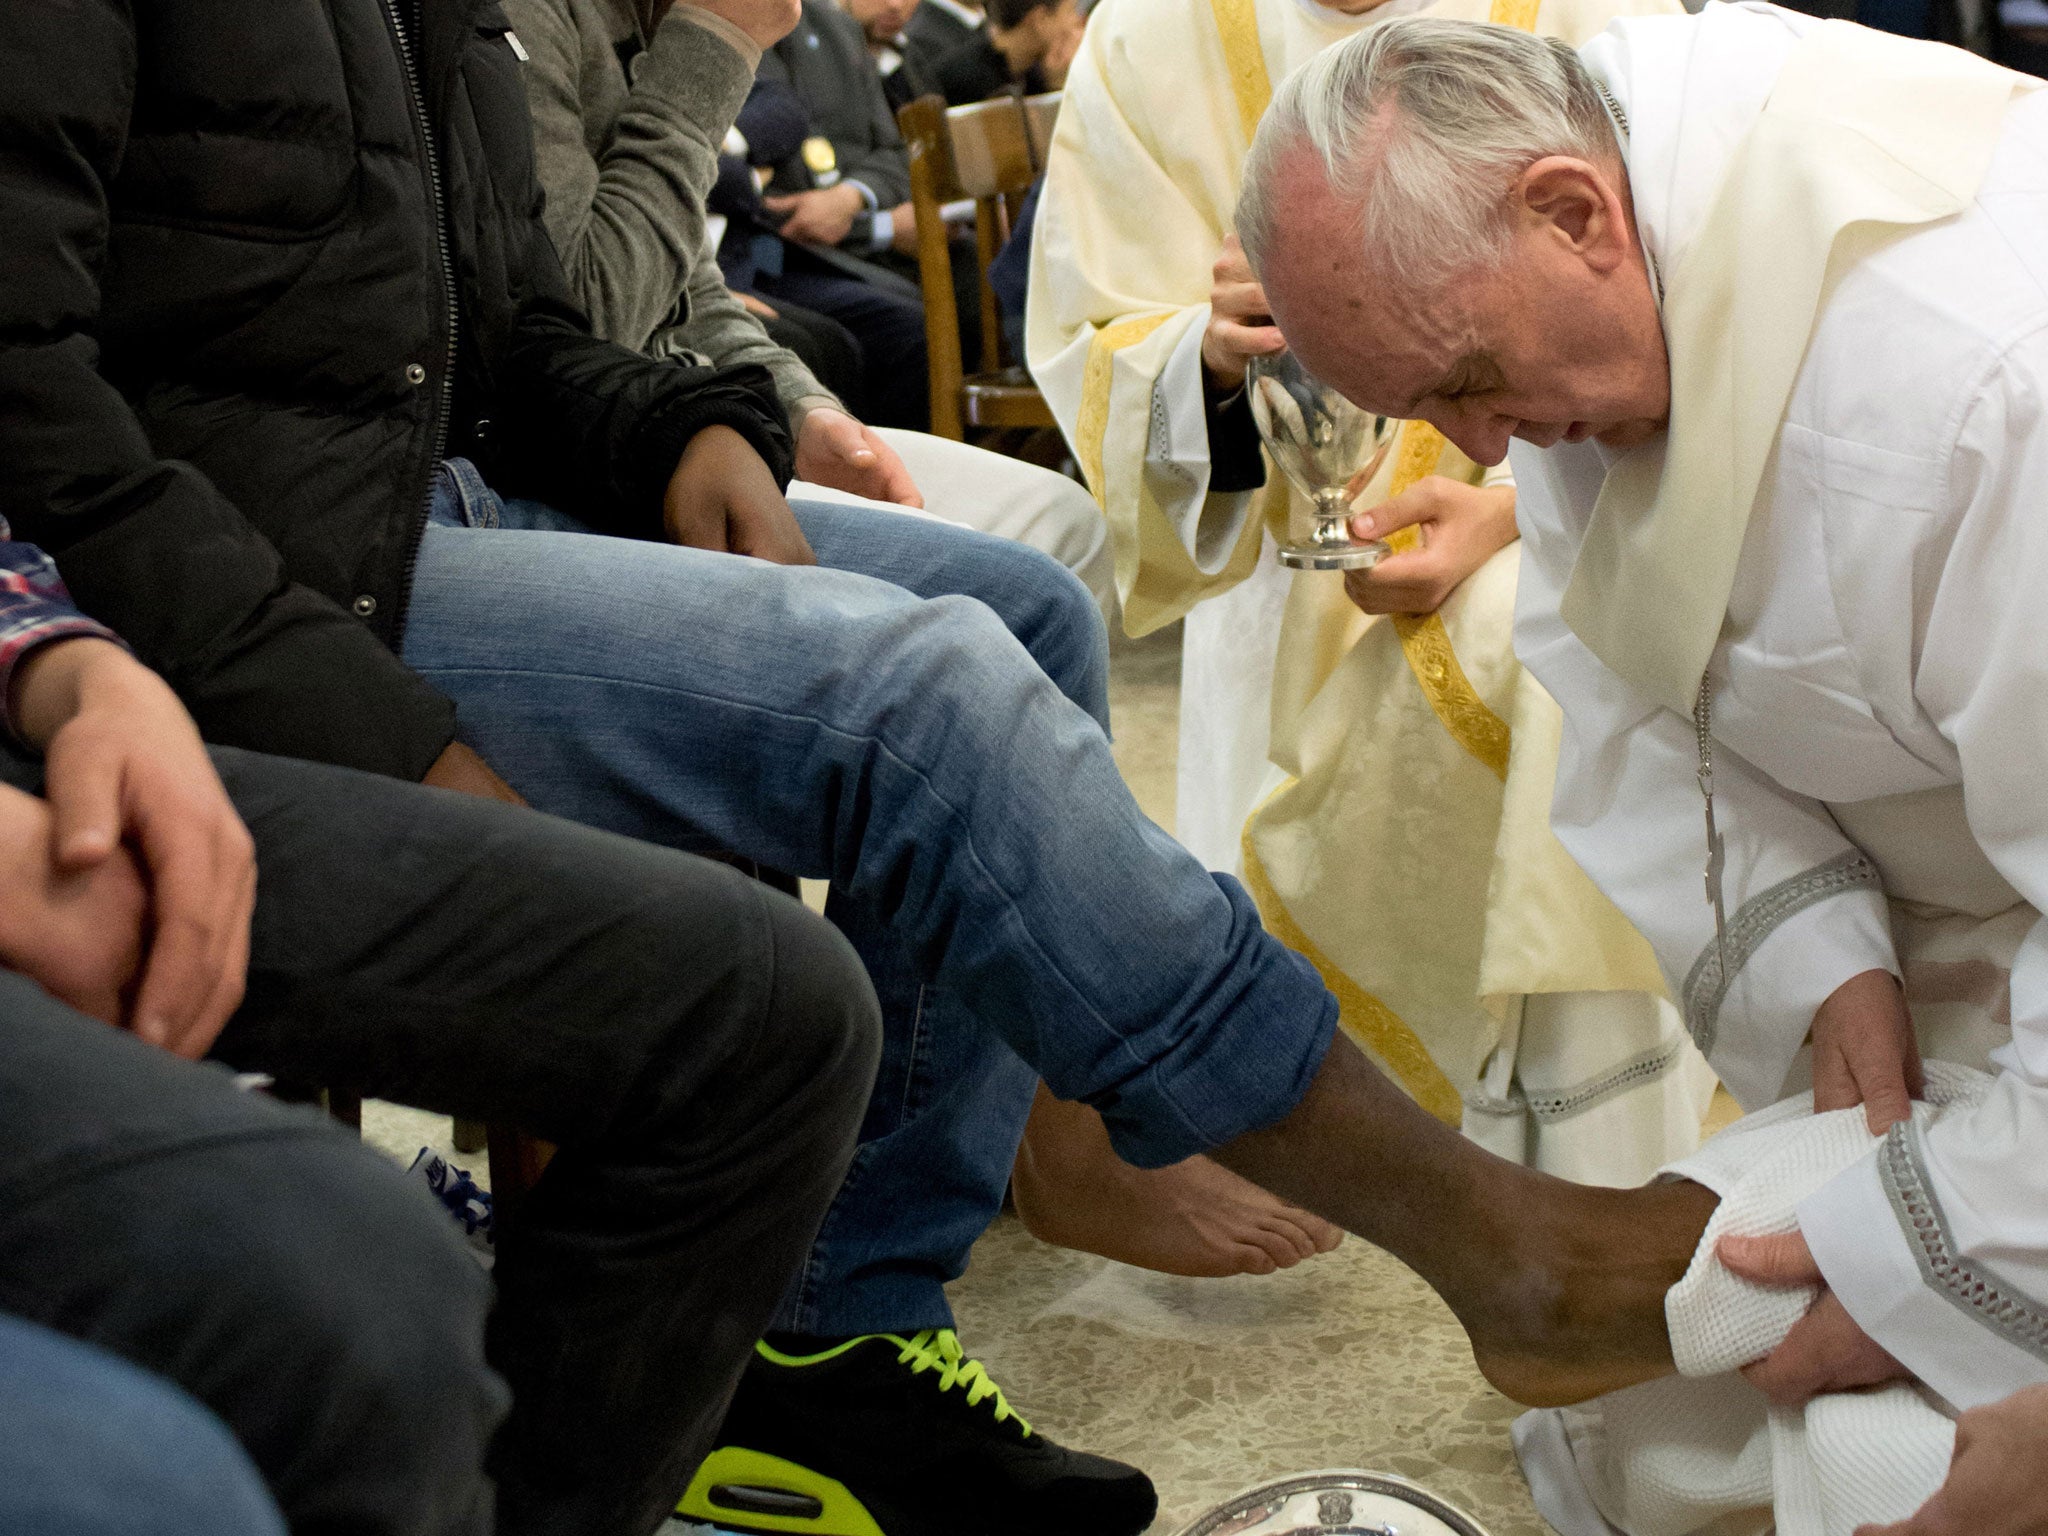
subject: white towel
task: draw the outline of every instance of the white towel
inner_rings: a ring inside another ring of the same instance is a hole
[[[1859,1524],[1904,1519],[1941,1484],[1953,1449],[1953,1422],[1916,1385],[1898,1384],[1873,1392],[1823,1395],[1801,1409],[1775,1409],[1734,1371],[1770,1352],[1812,1304],[1816,1291],[1768,1289],[1738,1278],[1720,1264],[1713,1250],[1722,1235],[1762,1235],[1795,1231],[1798,1203],[1874,1148],[1861,1108],[1816,1115],[1809,1093],[1743,1119],[1665,1172],[1702,1183],[1723,1197],[1686,1274],[1667,1296],[1667,1318],[1680,1375],[1603,1397],[1574,1409],[1539,1411],[1517,1426],[1517,1445],[1541,1512],[1566,1536],[1742,1536],[1775,1528],[1777,1536],[1850,1536]],[[1935,1062],[1927,1064],[1927,1100],[1913,1110],[1922,1126],[1981,1097],[1990,1079],[1966,1068]]]

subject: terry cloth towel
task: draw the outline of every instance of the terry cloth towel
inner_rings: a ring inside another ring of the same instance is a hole
[[[1815,1300],[1816,1289],[1773,1290],[1737,1278],[1713,1256],[1721,1236],[1793,1232],[1798,1202],[1877,1147],[1860,1108],[1815,1115],[1808,1093],[1743,1119],[1664,1173],[1694,1179],[1722,1197],[1686,1275],[1667,1295],[1666,1310],[1680,1375],[1605,1396],[1575,1409],[1538,1410],[1518,1422],[1514,1439],[1539,1510],[1563,1536],[1777,1536],[1849,1536],[1861,1523],[1903,1520],[1940,1486],[1953,1450],[1953,1422],[1932,1397],[1913,1384],[1817,1397],[1803,1409],[1775,1408],[1734,1372],[1773,1350]],[[1927,1064],[1927,1100],[1913,1110],[1922,1127],[1981,1098],[1990,1079],[1947,1062]]]

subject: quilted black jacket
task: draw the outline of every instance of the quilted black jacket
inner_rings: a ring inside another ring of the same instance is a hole
[[[0,5],[0,516],[52,554],[80,607],[118,631],[179,690],[210,740],[417,778],[453,736],[454,709],[396,658],[433,465],[442,454],[468,453],[502,492],[542,498],[613,534],[658,536],[661,492],[690,436],[713,422],[741,430],[786,481],[788,428],[765,370],[696,370],[596,341],[570,299],[543,227],[517,48],[493,0],[5,0]]]

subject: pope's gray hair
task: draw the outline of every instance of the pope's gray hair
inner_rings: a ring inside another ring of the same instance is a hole
[[[1412,17],[1374,25],[1317,55],[1285,79],[1257,133],[1246,167],[1235,227],[1255,271],[1277,232],[1276,171],[1299,145],[1317,155],[1332,195],[1356,210],[1371,267],[1429,286],[1460,272],[1496,267],[1506,255],[1511,231],[1507,193],[1523,169],[1554,153],[1602,163],[1618,153],[1599,88],[1574,51],[1564,43],[1500,25]]]

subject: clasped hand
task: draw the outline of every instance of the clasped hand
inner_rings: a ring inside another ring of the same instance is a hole
[[[73,1007],[187,1058],[202,1057],[244,995],[256,882],[254,846],[217,776],[196,729],[170,688],[116,645],[98,639],[70,639],[37,650],[17,669],[13,715],[24,738],[45,749],[46,799],[0,790],[5,899],[0,905],[0,960]]]

